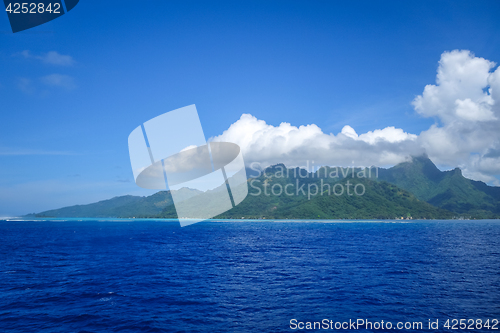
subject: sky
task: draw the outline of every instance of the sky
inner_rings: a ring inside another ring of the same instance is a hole
[[[266,1],[210,2],[153,0],[144,2],[82,0],[71,12],[40,26],[13,35],[6,14],[0,15],[0,185],[0,216],[13,216],[76,204],[85,204],[120,195],[149,195],[156,191],[140,189],[134,182],[128,153],[127,138],[132,130],[149,119],[174,109],[195,104],[207,139],[236,142],[241,146],[246,161],[300,165],[307,158],[319,164],[390,166],[407,159],[409,155],[425,153],[443,170],[459,166],[467,177],[500,186],[500,69],[500,1]]]

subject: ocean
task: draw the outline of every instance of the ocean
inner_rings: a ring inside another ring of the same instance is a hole
[[[342,325],[359,319],[376,323],[392,323],[392,331],[362,325],[355,330],[366,332],[397,331],[395,323],[424,323],[422,328],[401,329],[406,332],[443,332],[447,320],[459,319],[489,321],[490,329],[470,327],[451,331],[494,331],[491,324],[500,319],[500,221],[444,221],[300,222],[286,221],[204,222],[181,228],[178,223],[152,220],[70,220],[40,221],[0,221],[0,332],[287,332],[308,331],[307,324],[321,323],[324,327],[315,331],[345,331]],[[428,327],[429,320],[438,323],[437,329]]]

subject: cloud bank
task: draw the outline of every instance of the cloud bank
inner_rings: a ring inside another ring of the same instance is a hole
[[[344,126],[339,134],[325,133],[315,124],[296,127],[284,122],[277,126],[273,126],[249,114],[245,114],[220,135],[210,139],[214,141],[227,141],[237,143],[241,148],[248,162],[260,162],[263,166],[282,162],[290,166],[298,166],[305,165],[306,161],[314,161],[314,165],[357,166],[384,166],[393,165],[408,159],[410,155],[419,155],[425,153],[436,163],[443,167],[454,167],[459,166],[467,177],[499,185],[497,177],[500,173],[500,69],[492,70],[497,66],[494,62],[476,56],[468,50],[455,50],[441,55],[435,83],[425,86],[423,93],[411,101],[415,111],[423,117],[435,119],[435,123],[428,129],[418,134],[407,133],[402,129],[391,126],[359,134],[349,125]]]

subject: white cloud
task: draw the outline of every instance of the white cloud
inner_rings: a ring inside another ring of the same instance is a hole
[[[496,119],[491,110],[492,99],[489,95],[491,102],[490,104],[482,103],[478,103],[474,102],[469,98],[462,100],[457,99],[455,102],[456,110],[457,115],[463,119],[469,121],[483,121],[494,120]]]
[[[500,175],[500,159],[494,159],[485,155],[491,150],[500,148],[500,69],[492,70],[495,66],[494,62],[478,57],[466,50],[456,51],[442,53],[435,85],[427,85],[422,95],[416,97],[413,103],[416,111],[426,117],[436,117],[440,124],[435,124],[420,134],[419,141],[433,160],[438,163],[450,166],[459,166],[464,170],[464,174],[478,180],[493,181],[493,176]]]
[[[46,85],[56,87],[61,87],[69,90],[73,89],[77,86],[76,85],[73,78],[67,75],[57,74],[51,74],[41,78],[41,82],[45,84]]]
[[[443,123],[447,124],[456,121],[458,117],[468,121],[483,121],[495,119],[494,115],[492,111],[493,99],[484,89],[488,87],[488,83],[491,74],[490,71],[496,64],[483,58],[476,57],[469,51],[465,50],[463,51],[455,50],[451,52],[444,52],[441,57],[436,80],[436,85],[429,85],[425,86],[423,94],[416,97],[412,103],[418,113],[425,117],[438,117]]]
[[[373,165],[384,166],[398,163],[405,160],[409,155],[416,155],[426,152],[433,161],[439,165],[452,168],[458,166],[462,168],[466,176],[491,183],[497,183],[495,176],[500,176],[500,143],[500,69],[492,70],[495,66],[494,62],[475,56],[469,50],[461,51],[443,52],[440,60],[435,84],[425,86],[423,93],[415,98],[412,103],[417,113],[424,117],[434,117],[438,122],[418,135],[406,132],[402,129],[391,126],[359,134],[349,125],[345,125],[339,134],[325,133],[315,124],[297,127],[287,123],[282,123],[278,126],[273,126],[249,114],[245,114],[220,135],[211,139],[215,141],[227,141],[237,143],[241,148],[247,163],[256,161],[266,165],[282,162],[290,166],[303,165],[308,161],[314,161],[315,165]]]
[[[71,56],[67,55],[62,55],[55,51],[51,51],[42,56],[42,60],[44,63],[63,66],[70,66],[74,64],[75,62]]]
[[[25,50],[19,53],[19,54],[26,59],[35,59],[39,60],[43,63],[52,65],[63,66],[71,66],[75,64],[74,60],[71,56],[67,55],[63,55],[55,51],[51,51],[40,55],[36,55],[32,54],[29,50]]]
[[[423,153],[416,141],[416,135],[406,133],[402,130],[390,127],[363,134],[358,136],[352,127],[346,125],[338,135],[324,133],[316,124],[296,127],[288,123],[282,123],[278,126],[273,126],[249,114],[243,114],[240,119],[231,125],[222,135],[212,138],[213,141],[225,141],[237,143],[241,148],[247,162],[260,162],[263,166],[282,162],[290,166],[302,166],[306,163],[314,161],[315,165],[361,165],[392,165],[405,160],[408,154],[418,154]]]
[[[373,145],[377,143],[377,141],[385,141],[393,143],[402,142],[406,140],[411,140],[413,141],[417,139],[417,135],[413,134],[406,133],[401,129],[391,126],[385,128],[381,130],[379,129],[372,131],[366,133],[359,136],[359,140],[360,139]]]
[[[344,135],[353,139],[357,139],[359,137],[355,130],[350,126],[348,125],[346,125],[342,128],[341,133]]]

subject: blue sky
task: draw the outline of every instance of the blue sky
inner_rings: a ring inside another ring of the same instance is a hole
[[[293,126],[316,124],[325,133],[340,133],[347,124],[361,134],[390,126],[417,134],[442,121],[439,117],[421,116],[410,103],[429,84],[435,84],[438,62],[444,51],[469,50],[479,57],[500,63],[500,1],[388,1],[384,2],[364,1],[349,2],[321,1],[174,2],[166,1],[135,2],[82,0],[71,12],[51,22],[23,32],[12,35],[6,13],[0,20],[0,114],[2,126],[0,133],[0,216],[22,214],[74,204],[87,203],[123,194],[149,194],[155,192],[140,189],[134,183],[128,155],[127,137],[136,126],[162,113],[191,104],[196,105],[207,138],[220,135],[246,113],[275,127],[286,121]]]

